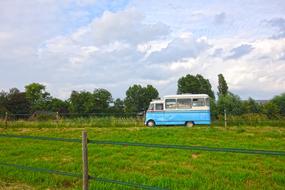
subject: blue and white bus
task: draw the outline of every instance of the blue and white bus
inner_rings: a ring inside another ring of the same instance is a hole
[[[192,128],[196,124],[204,124],[211,125],[210,109],[210,105],[209,96],[205,94],[182,94],[180,95],[172,95],[164,96],[162,99],[154,100],[150,103],[149,107],[146,113],[145,124],[151,127],[157,125],[184,125]]]

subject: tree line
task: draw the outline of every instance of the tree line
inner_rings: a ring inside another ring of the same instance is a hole
[[[95,89],[91,92],[87,91],[72,91],[70,97],[66,100],[62,100],[51,96],[49,92],[46,91],[46,87],[42,84],[36,83],[25,85],[25,91],[22,92],[16,88],[11,88],[8,92],[2,91],[0,93],[0,114],[8,113],[15,114],[34,113],[38,111],[53,112],[58,112],[62,114],[77,113],[81,114],[96,113],[124,114],[127,113],[138,113],[146,110],[148,107],[151,100],[159,98],[159,91],[152,85],[143,86],[139,84],[134,84],[127,89],[125,99],[113,99],[112,94],[107,90],[103,88]],[[227,83],[222,73],[218,75],[217,98],[209,81],[200,74],[194,75],[189,74],[180,78],[177,83],[177,94],[189,93],[198,94],[208,94],[211,99],[211,113],[213,118],[218,118],[223,116],[225,111],[230,115],[235,115],[258,114],[271,119],[285,117],[285,92],[264,103],[260,103],[253,99],[243,100],[237,95],[229,91]]]

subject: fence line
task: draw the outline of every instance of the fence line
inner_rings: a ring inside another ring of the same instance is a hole
[[[64,116],[77,116],[75,115],[84,116],[96,116],[96,115],[100,116],[104,115],[109,116],[109,115],[114,116],[135,116],[140,113],[138,112],[131,112],[121,113],[103,112],[98,112],[80,113],[66,113],[52,112],[40,113],[42,112],[36,113],[38,112],[32,113],[11,113],[5,112],[7,113],[0,113],[0,116],[6,116],[4,115],[13,116],[25,116],[42,115],[52,115],[57,116],[55,115]]]
[[[19,169],[31,171],[36,172],[41,172],[55,174],[64,176],[75,177],[82,177],[82,175],[80,174],[73,173],[69,172],[53,170],[44,168],[38,168],[27,166],[20,165],[16,164],[12,164],[8,163],[0,162],[0,165],[4,166],[17,168]]]
[[[55,141],[72,142],[74,142],[81,143],[81,139],[65,138],[52,137],[36,136],[29,136],[21,135],[5,134],[0,134],[0,137],[13,138],[18,138],[29,139],[40,140]]]
[[[94,140],[87,140],[87,132],[83,131],[82,135],[82,139],[73,139],[52,137],[34,136],[17,135],[9,134],[0,134],[0,137],[5,138],[16,138],[36,140],[57,141],[78,143],[82,143],[83,168],[82,174],[78,174],[69,172],[53,170],[48,169],[44,168],[37,168],[15,164],[6,163],[0,162],[0,166],[13,167],[19,169],[32,171],[37,172],[42,172],[60,175],[74,177],[83,177],[83,189],[86,190],[88,189],[88,179],[93,180],[101,182],[112,183],[136,188],[152,190],[162,190],[161,188],[132,183],[122,181],[103,178],[88,175],[88,165],[87,144],[108,145],[133,146],[139,147],[156,148],[167,148],[176,149],[205,151],[216,152],[244,153],[247,154],[258,154],[276,156],[285,156],[285,151],[260,150],[247,149],[233,148],[218,148],[202,146],[173,145],[163,144],[151,144],[131,142],[104,141]]]
[[[200,146],[179,145],[161,144],[150,144],[146,143],[128,142],[111,141],[93,140],[88,139],[88,144],[110,145],[131,146],[135,146],[151,148],[168,148],[172,149],[193,150],[203,151],[218,152],[225,152],[238,153],[253,154],[274,155],[281,156],[285,156],[285,151],[262,150],[251,149],[235,148],[214,147]],[[69,142],[82,143],[81,139],[67,138],[50,137],[36,136],[14,135],[12,134],[0,134],[0,137],[13,138],[17,138],[32,139],[37,140],[58,141]]]
[[[113,145],[132,146],[136,146],[152,148],[169,148],[174,149],[193,150],[203,151],[218,152],[223,152],[240,153],[251,154],[255,154],[272,155],[285,156],[285,151],[281,151],[263,150],[243,149],[239,148],[219,148],[203,146],[195,146],[181,145],[177,145],[157,144],[148,144],[144,143],[126,142],[104,141],[103,141],[89,140],[89,143],[94,144],[109,145]]]
[[[38,172],[47,173],[65,176],[72,177],[81,178],[82,176],[82,174],[73,173],[69,172],[53,170],[44,168],[37,168],[33,167],[7,163],[0,162],[0,166],[12,167],[15,168],[34,172]],[[88,176],[90,180],[94,180],[99,182],[103,182],[110,183],[132,187],[143,189],[152,190],[165,190],[167,189],[162,189],[157,187],[149,186],[138,184],[127,182],[116,180],[109,179],[96,177],[92,176]]]
[[[127,117],[142,118],[145,116],[144,115],[137,112],[123,113],[119,113],[101,112],[95,113],[97,112],[85,113],[61,113],[57,112],[39,113],[20,113],[16,114],[12,113],[6,113],[0,113],[0,115],[2,119],[8,121],[8,120],[27,119],[30,117],[35,116],[35,117],[40,116],[54,116],[54,119],[50,118],[46,119],[49,120],[59,120],[62,118],[67,118],[86,117],[90,116],[90,117],[94,116],[95,117],[105,117],[103,116],[109,117],[113,117],[111,116],[118,117]],[[255,122],[259,122],[257,124],[261,122],[285,122],[284,118],[269,119],[261,118],[262,119],[256,118],[249,118],[241,119],[231,118],[231,116],[236,116],[234,115],[227,115],[226,118],[227,124],[232,124],[230,123],[239,124],[243,124]],[[212,123],[220,123],[224,125],[225,117],[221,119],[213,119]]]

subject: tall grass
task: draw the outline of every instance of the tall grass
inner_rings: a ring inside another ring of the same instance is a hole
[[[8,121],[6,127],[6,123],[4,120],[0,120],[0,127],[17,128],[56,128],[60,127],[67,128],[74,128],[95,127],[112,127],[110,128],[118,127],[116,128],[124,127],[128,128],[129,127],[143,127],[144,125],[144,119],[140,117],[124,117],[126,118],[120,117],[122,118],[114,117],[79,117],[75,118],[62,118],[58,120],[18,120]]]
[[[56,115],[47,115],[49,116],[31,117],[22,118],[10,117],[8,119],[7,126],[4,118],[0,119],[0,127],[23,128],[56,128],[60,127],[67,128],[98,127],[109,127],[113,128],[130,127],[144,127],[144,117],[126,116],[96,116],[92,115],[86,116],[64,116],[57,118]],[[266,115],[258,114],[246,114],[239,116],[227,116],[227,126],[231,127],[232,126],[264,126],[281,127],[285,127],[285,118],[279,117],[281,118],[269,119]],[[212,126],[224,126],[224,119],[222,115],[217,119],[212,120]]]

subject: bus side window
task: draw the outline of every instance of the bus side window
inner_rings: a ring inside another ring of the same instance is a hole
[[[177,108],[180,109],[191,109],[191,99],[187,99],[183,98],[185,99],[177,99]]]
[[[149,111],[153,111],[154,109],[154,104],[150,104],[150,105],[148,109]]]
[[[155,110],[160,111],[164,110],[163,109],[163,104],[161,103],[157,103],[159,104],[155,104]]]
[[[210,106],[210,103],[209,98],[205,98],[206,106]]]
[[[166,99],[165,102],[165,108],[168,109],[176,109],[177,105],[176,107],[176,99]]]
[[[194,97],[192,106],[194,107],[198,107],[205,106],[204,98],[195,98]]]

